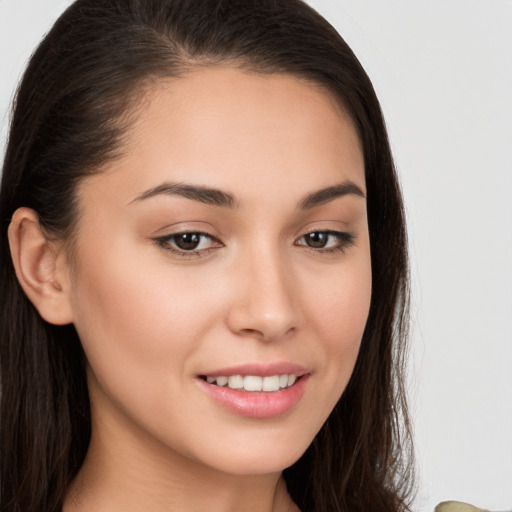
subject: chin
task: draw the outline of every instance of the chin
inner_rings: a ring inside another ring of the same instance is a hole
[[[217,469],[222,472],[242,476],[260,475],[281,473],[285,469],[294,464],[301,456],[304,453],[302,452],[289,455],[260,457],[249,457],[242,459],[238,456],[230,457],[217,463]]]
[[[289,436],[287,441],[269,435],[266,443],[253,443],[247,442],[242,444],[238,443],[216,448],[214,453],[202,452],[201,461],[221,472],[239,475],[259,475],[279,473],[292,465],[301,457],[308,447],[312,439],[297,441]]]

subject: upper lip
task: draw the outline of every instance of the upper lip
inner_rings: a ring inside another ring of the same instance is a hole
[[[250,375],[257,376],[263,376],[288,375],[293,374],[297,376],[301,376],[310,373],[310,370],[301,365],[287,362],[276,362],[267,364],[255,363],[250,363],[221,368],[206,372],[201,375],[208,376],[226,376],[241,375],[246,376]]]

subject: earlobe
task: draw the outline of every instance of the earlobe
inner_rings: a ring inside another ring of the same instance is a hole
[[[64,250],[61,244],[48,240],[40,226],[38,215],[34,210],[22,207],[15,211],[8,230],[8,235],[11,254],[17,278],[29,299],[36,308],[44,320],[52,324],[61,325],[72,323],[73,318],[69,295],[69,274]]]

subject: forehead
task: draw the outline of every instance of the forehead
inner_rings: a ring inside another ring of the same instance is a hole
[[[117,175],[118,189],[134,196],[167,180],[200,184],[250,194],[267,187],[266,194],[282,191],[303,195],[305,189],[327,187],[348,178],[364,190],[364,164],[360,141],[352,121],[338,102],[324,88],[287,74],[260,74],[229,68],[218,67],[197,70],[176,78],[163,80],[148,87],[136,110],[135,120],[126,133],[126,145],[122,157],[108,166],[112,176]]]

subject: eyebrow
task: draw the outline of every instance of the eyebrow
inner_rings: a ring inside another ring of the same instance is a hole
[[[235,208],[238,204],[233,195],[223,191],[213,188],[197,185],[192,185],[180,183],[171,183],[167,182],[150,189],[140,195],[132,202],[145,200],[158,195],[164,195],[179,196],[211,205],[231,208]]]
[[[339,184],[321,189],[312,193],[307,195],[299,204],[300,209],[310,209],[334,200],[334,199],[348,195],[354,195],[365,199],[365,195],[360,187],[351,181],[347,180]]]
[[[233,195],[227,192],[217,189],[199,185],[166,182],[142,193],[131,202],[142,201],[160,195],[179,196],[211,205],[230,208],[235,208],[239,206],[239,203]],[[359,186],[348,180],[341,183],[318,190],[307,195],[299,202],[299,208],[305,210],[310,209],[347,195],[354,195],[365,199],[365,195]]]

